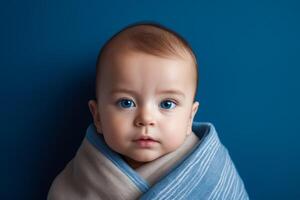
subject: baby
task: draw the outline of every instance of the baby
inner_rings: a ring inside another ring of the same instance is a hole
[[[248,195],[226,149],[221,143],[212,124],[206,123],[192,122],[199,107],[199,102],[195,101],[198,82],[198,70],[196,58],[191,48],[183,38],[173,31],[161,25],[154,23],[138,23],[126,27],[112,37],[101,49],[96,66],[96,100],[89,100],[88,105],[93,117],[93,122],[87,130],[86,136],[76,155],[54,181],[48,195],[48,199],[173,199],[248,199]]]

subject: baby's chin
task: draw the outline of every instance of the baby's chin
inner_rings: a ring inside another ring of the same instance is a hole
[[[140,157],[136,157],[131,160],[134,160],[138,162],[150,162],[155,160],[159,157],[161,156],[142,156]]]
[[[144,154],[146,153],[139,155],[123,155],[123,157],[127,162],[131,163],[140,164],[144,164],[155,160],[164,155],[156,154]]]

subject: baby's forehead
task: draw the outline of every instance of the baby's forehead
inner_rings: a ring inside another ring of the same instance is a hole
[[[177,57],[173,55],[168,57],[162,55],[161,57],[132,49],[127,46],[122,47],[124,48],[113,48],[107,56],[107,58],[103,61],[101,77],[102,81],[101,82],[107,86],[107,83],[111,84],[115,82],[116,83],[130,83],[127,85],[133,85],[137,79],[141,78],[141,74],[147,74],[146,79],[153,79],[158,76],[163,78],[159,80],[165,84],[176,84],[177,80],[184,78],[189,80],[193,79],[197,72],[195,71],[192,60],[188,58],[183,60],[181,57]],[[148,85],[154,85],[154,83],[149,80]],[[133,66],[137,66],[132,70],[127,70],[128,68],[132,68]],[[163,69],[165,73],[162,73]]]
[[[186,84],[186,82],[190,82],[191,78],[193,75],[193,68],[190,63],[184,60],[176,58],[164,58],[139,52],[124,52],[116,54],[110,61],[108,61],[104,66],[103,72],[101,77],[102,83],[109,87],[115,85],[122,85],[131,87],[135,87],[137,85],[154,85],[168,87],[169,85],[180,86],[180,84]]]
[[[101,79],[105,78],[105,76],[109,76],[115,80],[120,81],[129,82],[128,80],[139,78],[138,72],[141,70],[149,75],[149,77],[154,76],[165,76],[165,73],[154,73],[155,71],[160,72],[166,69],[161,66],[172,66],[168,68],[169,72],[173,71],[172,75],[174,76],[177,73],[173,73],[177,70],[178,67],[182,68],[179,70],[189,73],[189,79],[191,79],[195,74],[193,63],[191,59],[184,59],[174,56],[165,57],[161,57],[154,55],[148,54],[144,52],[133,50],[128,47],[113,49],[106,57],[103,61],[102,66],[101,74]],[[127,71],[128,67],[132,67],[133,66],[137,66],[135,71]],[[180,78],[178,73],[176,79]],[[145,68],[146,66],[146,70],[140,68]]]
[[[114,73],[118,73],[122,68],[122,71],[127,71],[124,68],[134,65],[138,65],[140,69],[147,66],[149,71],[159,71],[163,70],[163,66],[172,66],[169,70],[175,70],[179,67],[183,69],[181,70],[188,71],[192,71],[189,69],[194,68],[193,64],[194,64],[192,60],[188,58],[184,59],[183,58],[172,55],[168,56],[159,56],[151,54],[146,53],[141,51],[131,50],[133,49],[121,50],[120,49],[114,51],[110,53],[109,57],[108,57],[105,62],[106,64],[102,66],[107,69],[107,68],[111,68],[114,72]]]

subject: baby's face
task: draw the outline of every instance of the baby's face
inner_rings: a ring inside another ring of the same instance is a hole
[[[177,58],[163,58],[143,53],[130,51],[132,52],[118,53],[112,56],[108,61],[103,64],[104,68],[102,72],[100,88],[100,94],[98,98],[98,105],[94,101],[99,116],[99,120],[97,124],[97,131],[100,129],[108,146],[117,152],[123,155],[126,161],[134,168],[139,166],[146,162],[152,161],[164,155],[177,149],[191,132],[191,125],[195,114],[198,108],[198,102],[193,103],[193,99],[195,84],[193,77],[194,70],[190,61]]]

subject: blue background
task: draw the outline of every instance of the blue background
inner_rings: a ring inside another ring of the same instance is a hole
[[[197,55],[199,64],[200,80],[198,96],[201,106],[196,117],[198,121],[210,121],[215,125],[222,141],[228,149],[243,180],[251,199],[299,199],[300,161],[299,129],[300,110],[299,51],[300,53],[299,1],[216,1],[153,1],[61,1],[55,0],[43,1],[39,0],[13,1],[1,2],[0,14],[1,28],[0,36],[1,50],[0,68],[1,156],[1,199],[44,199],[52,181],[74,155],[83,138],[87,127],[92,121],[88,108],[88,100],[94,97],[94,88],[95,64],[99,49],[110,36],[126,25],[143,20],[152,20],[163,24],[179,33],[189,41]]]

